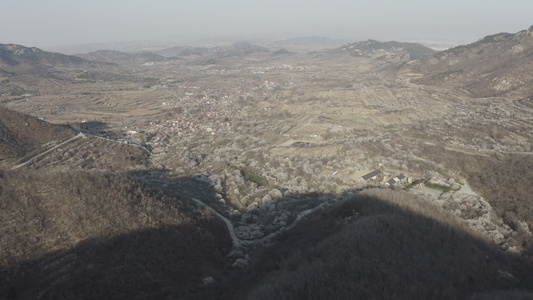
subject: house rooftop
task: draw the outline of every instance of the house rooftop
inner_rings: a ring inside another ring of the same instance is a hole
[[[424,183],[424,180],[420,179],[416,180],[412,183],[412,185],[416,185]]]
[[[365,180],[367,180],[378,175],[382,173],[382,171],[380,170],[376,170],[363,176],[361,177]]]

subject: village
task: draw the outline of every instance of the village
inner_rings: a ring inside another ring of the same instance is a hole
[[[368,58],[350,58],[334,57],[324,62],[319,56],[304,56],[298,61],[296,56],[276,56],[272,58],[234,59],[230,57],[211,60],[196,55],[184,59],[145,63],[123,71],[125,76],[137,77],[138,81],[125,82],[110,88],[105,81],[94,83],[50,103],[46,94],[30,96],[28,101],[12,102],[20,108],[35,111],[46,120],[59,117],[80,122],[81,131],[117,141],[139,146],[149,151],[157,179],[161,172],[173,178],[200,178],[211,183],[216,193],[197,196],[229,218],[237,218],[238,211],[244,216],[238,230],[244,239],[255,239],[290,225],[298,214],[335,201],[354,190],[368,188],[391,190],[406,190],[414,194],[423,194],[429,200],[466,219],[475,216],[484,229],[493,226],[480,219],[490,208],[465,180],[460,167],[449,167],[456,155],[487,158],[496,153],[509,153],[531,150],[528,141],[532,136],[528,100],[503,102],[497,98],[473,99],[461,90],[442,90],[438,87],[411,84],[413,73],[391,79],[385,72],[366,77],[376,63]],[[186,190],[203,190],[193,183]]]

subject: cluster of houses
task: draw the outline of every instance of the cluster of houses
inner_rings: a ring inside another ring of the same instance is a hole
[[[399,185],[407,187],[417,187],[423,184],[424,180],[419,179],[417,180],[404,174],[394,175],[394,176],[389,173],[385,173],[378,169],[364,175],[361,177],[361,181],[379,183],[388,186],[397,186]]]
[[[179,114],[170,119],[164,120],[154,120],[145,126],[139,126],[139,129],[149,133],[153,134],[152,138],[148,141],[154,145],[154,148],[167,147],[172,137],[180,137],[184,139],[194,134],[195,135],[205,133],[213,135],[217,133],[223,133],[232,127],[233,123],[229,118],[233,116],[229,113],[221,112],[208,112],[203,115],[204,117],[200,119],[186,114]]]
[[[389,173],[385,173],[378,169],[362,176],[360,181],[388,186],[399,186],[412,188],[415,187],[419,187],[423,185],[434,188],[456,191],[461,189],[461,185],[466,184],[466,181],[462,178],[457,181],[453,178],[446,179],[436,171],[427,171],[423,179],[416,179],[404,174],[392,175]]]
[[[233,125],[234,121],[240,119],[231,108],[231,101],[225,100],[218,101],[206,96],[199,99],[194,99],[188,96],[182,98],[179,104],[172,102],[165,102],[166,105],[173,105],[183,107],[189,107],[194,106],[203,110],[202,113],[191,114],[186,111],[173,114],[171,118],[165,119],[156,119],[151,121],[146,124],[134,124],[129,128],[136,131],[143,131],[150,134],[151,138],[147,142],[151,144],[154,148],[164,148],[170,146],[171,141],[183,141],[194,135],[205,134],[213,135],[227,132]]]
[[[275,88],[279,84],[269,81],[241,80],[239,84],[232,86],[226,86],[222,88],[212,87],[201,88],[197,86],[188,86],[178,83],[171,86],[185,90],[179,91],[169,89],[167,92],[176,98],[172,99],[165,99],[161,106],[180,108],[172,110],[172,115],[165,119],[157,119],[144,124],[140,123],[134,124],[127,128],[135,131],[148,133],[150,138],[146,142],[154,148],[165,148],[171,146],[175,143],[182,143],[202,134],[214,135],[226,133],[233,128],[234,123],[243,119],[241,105],[237,105],[239,100],[253,97],[255,93],[264,93],[265,89]],[[250,113],[259,113],[272,110],[270,106],[263,107]],[[157,88],[167,88],[165,84]],[[284,64],[283,68],[291,67]],[[246,116],[249,117],[249,111]]]
[[[281,64],[283,65],[271,66],[262,67],[256,66],[251,66],[247,68],[252,74],[263,74],[271,71],[278,70],[300,70],[300,71],[304,70],[308,70],[310,68],[307,66],[297,65],[285,64]]]
[[[465,184],[467,182],[463,179],[459,179],[458,183],[454,178],[445,178],[440,174],[438,172],[432,171],[428,171],[425,175],[427,184],[444,188],[453,190],[457,190],[461,189],[461,185]]]

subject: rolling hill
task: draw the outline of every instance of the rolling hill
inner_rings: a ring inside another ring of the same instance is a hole
[[[13,44],[0,44],[0,70],[5,73],[21,75],[28,74],[40,74],[50,72],[50,68],[81,68],[91,66],[93,63],[76,56],[65,55],[58,53],[47,52],[34,47],[29,48],[24,46]]]
[[[245,42],[239,42],[233,44],[229,46],[219,46],[210,48],[202,47],[176,47],[163,50],[157,52],[158,54],[168,56],[175,56],[179,57],[184,56],[198,56],[211,58],[215,58],[230,57],[249,54],[253,53],[257,53],[268,52],[268,49],[264,47],[255,45]]]
[[[393,58],[410,59],[416,59],[433,54],[435,51],[427,47],[420,44],[414,43],[398,42],[394,41],[382,42],[374,40],[369,40],[360,42],[350,43],[329,51],[329,53],[340,54],[348,54],[355,57],[376,57],[380,59],[389,59]]]
[[[276,47],[284,48],[288,49],[292,51],[317,51],[319,50],[336,48],[346,43],[344,40],[338,39],[334,39],[326,37],[310,36],[305,37],[301,37],[291,38],[281,40],[273,41],[266,44]]]
[[[157,62],[164,61],[165,57],[150,52],[130,53],[122,52],[118,51],[106,50],[101,50],[88,53],[78,54],[78,56],[87,60],[107,63],[126,64],[140,64],[150,62]]]
[[[481,97],[504,96],[514,98],[521,98],[533,96],[533,27],[515,34],[503,33],[488,36],[474,43],[460,46],[441,52],[436,53],[430,57],[424,58],[418,61],[410,63],[407,69],[419,74],[420,78],[414,82],[421,84],[452,87],[467,90],[473,97]]]
[[[19,159],[32,154],[45,150],[47,144],[67,139],[75,136],[76,132],[71,128],[64,126],[51,124],[47,122],[31,116],[8,109],[0,105],[0,160],[4,160]]]

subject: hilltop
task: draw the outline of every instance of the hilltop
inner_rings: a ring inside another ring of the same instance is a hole
[[[400,42],[394,41],[383,42],[374,40],[368,40],[360,42],[350,43],[329,51],[330,53],[343,54],[348,54],[355,57],[371,57],[381,59],[390,59],[394,58],[407,59],[416,59],[433,54],[435,51],[423,45],[415,43]]]
[[[21,45],[11,44],[0,44],[0,83],[1,93],[0,97],[7,96],[12,99],[17,98],[23,94],[33,94],[38,90],[42,92],[47,89],[54,89],[59,85],[66,81],[77,82],[86,81],[83,75],[92,70],[107,68],[111,65],[107,63],[89,61],[77,56],[44,51],[35,47],[26,47]],[[0,99],[0,102],[10,101]]]
[[[4,72],[20,75],[26,74],[45,73],[50,72],[50,68],[83,68],[91,65],[91,62],[88,61],[76,56],[66,55],[58,53],[48,52],[35,47],[29,47],[13,44],[0,44],[0,69]]]

